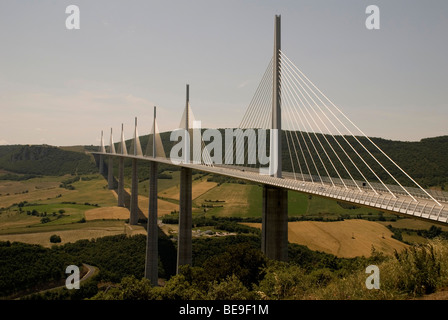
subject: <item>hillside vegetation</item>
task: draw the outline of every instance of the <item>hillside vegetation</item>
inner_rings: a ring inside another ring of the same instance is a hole
[[[443,190],[448,187],[448,136],[440,136],[438,137],[426,138],[416,142],[398,141],[372,137],[370,139],[406,172],[425,188],[435,187],[439,187]],[[357,137],[363,144],[367,145],[370,152],[381,161],[392,174],[398,178],[403,180],[402,183],[409,186],[416,187],[406,179],[399,169],[394,166],[375,148],[363,137]],[[360,147],[357,148],[358,153],[367,159],[369,164],[375,171],[384,173],[381,177],[386,183],[394,183],[393,179],[383,172],[379,165],[367,155],[367,151]],[[292,172],[289,153],[288,152],[286,136],[287,135],[283,134],[283,170]],[[342,138],[339,135],[337,138],[340,144],[347,150],[347,154],[351,157],[358,166],[363,166],[361,161]],[[160,134],[161,138],[166,154],[169,155],[169,151],[176,142],[170,141],[170,132],[165,132]],[[152,136],[146,135],[140,137],[143,152],[145,152],[147,145],[151,146]],[[339,157],[348,163],[350,162],[340,149],[334,140],[328,139],[331,143],[334,149],[338,151]],[[344,178],[350,178],[343,175],[344,171],[342,167],[338,162],[333,162]],[[375,176],[368,170],[364,173],[368,179],[375,180]],[[351,172],[355,179],[363,180],[356,171],[355,169]],[[348,141],[356,145],[354,137],[346,137]],[[332,167],[328,161],[322,158],[328,169]],[[126,143],[129,150],[133,140],[129,139]],[[311,150],[312,157],[316,158],[316,152]],[[329,149],[328,144],[322,143],[326,149]],[[322,136],[317,133],[317,137],[323,141]],[[319,170],[322,170],[322,166],[317,163]],[[224,129],[220,129],[220,130],[224,138]],[[335,177],[337,176],[335,172],[329,172]],[[221,154],[225,154],[224,146]],[[308,162],[311,162],[308,154]],[[114,147],[118,149],[118,144]]]
[[[0,146],[0,168],[4,169],[11,172],[23,174],[56,176],[68,174],[85,174],[97,172],[95,164],[92,157],[84,153],[64,150],[60,148],[46,145],[13,145],[9,146]]]
[[[65,147],[61,148],[45,145],[12,145],[8,146],[0,146],[0,168],[11,172],[23,174],[46,175],[79,174],[91,173],[96,171],[93,157],[87,154],[86,151],[97,151],[99,147],[87,146]],[[417,142],[396,141],[379,138],[371,138],[382,150],[420,184],[425,188],[438,187],[444,190],[448,185],[448,135],[439,137],[427,138]],[[170,141],[170,132],[163,132],[161,138],[167,156],[175,142]],[[139,168],[139,175],[140,181],[146,180],[149,174],[148,172],[149,164],[141,161]],[[288,149],[284,147],[283,158],[283,168],[287,171],[292,171]],[[376,149],[369,150],[384,164],[390,162]],[[147,148],[150,135],[140,137],[142,147],[144,154]],[[394,176],[401,177],[402,173],[393,166],[387,167]],[[130,176],[131,161],[125,161],[125,175]],[[354,160],[357,165],[361,165],[360,160],[355,156],[354,151],[347,152]],[[371,162],[371,167],[378,172],[381,171],[378,164]],[[393,183],[390,177],[386,175],[381,177],[385,182]],[[159,174],[166,170],[168,166],[162,164],[159,168]],[[366,172],[366,178],[376,180],[372,173]],[[132,139],[126,141],[127,149],[131,147]],[[354,169],[353,173],[355,179],[361,179]],[[357,150],[362,155],[366,155],[366,150]],[[287,145],[286,136],[283,135],[284,145]],[[334,164],[342,174],[342,168],[338,168],[338,163]],[[364,138],[359,138],[363,143],[368,141]],[[338,155],[342,158],[346,157],[342,153]],[[170,170],[178,170],[173,165]],[[412,184],[403,180],[403,184]],[[315,152],[310,150],[314,158]],[[335,144],[334,149],[339,150]],[[118,148],[118,142],[115,147]]]
[[[432,293],[448,285],[448,254],[446,241],[436,238],[423,245],[413,246],[393,256],[385,256],[377,253],[373,247],[371,257],[339,258],[329,254],[312,251],[303,246],[289,244],[289,262],[278,262],[267,259],[259,250],[260,237],[253,234],[217,238],[193,239],[193,265],[181,268],[179,274],[175,274],[176,249],[174,244],[164,236],[160,237],[159,264],[159,275],[165,279],[163,286],[153,287],[143,276],[145,255],[146,237],[142,235],[127,237],[123,235],[106,237],[95,240],[82,240],[75,243],[46,249],[36,246],[6,242],[0,243],[0,256],[8,258],[8,263],[1,263],[0,293],[3,297],[26,290],[31,290],[44,279],[58,280],[62,278],[66,264],[78,264],[82,262],[97,266],[100,271],[97,277],[85,288],[70,291],[65,289],[32,296],[26,299],[57,299],[146,300],[160,299],[177,300],[281,300],[285,299],[310,300],[409,299]],[[366,286],[366,266],[377,265],[381,273],[379,290],[369,290]],[[47,267],[42,268],[42,263],[50,262]],[[24,279],[20,283],[13,279]]]

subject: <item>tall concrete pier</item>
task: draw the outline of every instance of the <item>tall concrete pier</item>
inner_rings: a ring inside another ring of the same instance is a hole
[[[262,251],[268,258],[283,261],[287,261],[288,257],[288,253],[287,249],[288,239],[288,190],[267,185],[263,185],[262,218]]]
[[[113,158],[114,157],[110,156],[108,162],[108,189],[110,190],[114,189],[113,171]]]
[[[103,155],[100,155],[99,158],[99,172],[101,175],[104,174],[104,159]]]
[[[109,157],[108,166],[108,189],[110,190],[114,189],[114,185],[113,166],[113,156],[111,156]],[[111,127],[110,142],[109,153],[111,154],[115,154],[115,148],[113,140],[113,132]]]
[[[152,160],[150,163],[149,192],[149,208],[148,212],[147,235],[146,260],[145,267],[145,277],[149,279],[152,285],[155,286],[158,284],[158,230],[157,221],[158,213],[157,198],[158,188],[157,183],[158,163]],[[154,124],[152,152],[154,159],[157,155],[156,140],[156,107],[154,107]]]
[[[117,206],[121,207],[125,207],[125,202],[124,183],[124,159],[125,158],[121,157],[117,160],[119,161],[118,170],[118,179],[117,198],[118,196]]]
[[[138,223],[138,215],[139,211],[138,202],[138,173],[137,175],[138,168],[137,159],[133,158],[132,161],[131,196],[130,207],[130,219],[129,224],[134,225]],[[132,154],[136,156],[142,156],[142,151],[139,139],[137,128],[137,118],[135,118],[135,127],[133,143],[131,147]]]
[[[180,174],[180,193],[179,216],[178,246],[177,265],[177,273],[181,265],[191,265],[192,261],[192,170],[189,168],[182,167]],[[186,92],[186,107],[185,128],[186,132],[189,132],[189,117],[190,113],[189,98],[189,86],[187,83]],[[190,162],[190,149],[188,145],[184,150],[186,153],[184,156],[184,161],[188,163]]]
[[[118,176],[118,190],[117,188],[118,203],[117,205],[121,207],[125,207],[124,190],[124,159],[123,157],[119,157]],[[124,132],[123,125],[122,123],[121,139],[119,147],[118,153],[123,155],[127,155],[127,150],[124,137]]]
[[[262,251],[268,258],[277,260],[286,261],[288,257],[287,247],[288,245],[288,191],[284,189],[272,186],[264,185],[263,190],[262,219]],[[271,153],[271,175],[277,178],[282,178],[282,147],[281,140],[282,136],[281,117],[281,85],[280,70],[281,66],[280,53],[281,44],[280,29],[281,19],[279,15],[275,15],[273,71],[272,121],[271,126],[271,143],[270,147]]]
[[[130,210],[130,218],[129,223],[132,225],[136,225],[138,222],[138,177],[137,172],[138,168],[137,159],[132,159],[132,168],[131,189]]]
[[[280,74],[281,62],[280,58],[281,40],[281,19],[279,15],[275,15],[274,40],[273,69],[273,84],[272,107],[272,115],[270,147],[271,151],[271,165],[273,169],[272,175],[275,177],[282,178],[282,142],[281,138],[282,134],[281,103],[281,78]]]

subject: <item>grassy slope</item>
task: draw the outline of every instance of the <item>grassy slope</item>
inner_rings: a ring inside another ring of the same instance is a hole
[[[83,174],[92,173],[96,171],[95,165],[92,156],[83,152],[64,150],[60,148],[46,145],[14,145],[12,146],[0,146],[0,168],[12,172],[25,174],[51,175],[78,174]]]
[[[32,233],[51,232],[62,230],[70,230],[94,228],[100,227],[92,222],[82,223],[76,223],[84,217],[84,212],[98,207],[90,205],[95,204],[101,207],[110,207],[116,205],[116,200],[111,192],[105,188],[106,183],[100,175],[91,175],[92,180],[84,181],[80,181],[73,183],[75,190],[69,190],[62,188],[56,186],[67,177],[46,177],[20,182],[31,191],[25,194],[6,196],[0,196],[0,205],[9,208],[2,211],[0,215],[0,234],[28,234]],[[11,201],[17,202],[26,201],[29,203],[23,207],[21,213],[16,205],[11,207]],[[51,221],[46,223],[41,223],[41,214],[45,214]],[[27,211],[31,212],[34,210],[39,211],[39,216],[27,215]],[[0,185],[8,185],[9,181],[1,181]],[[100,226],[102,228],[107,228],[109,224],[105,223]],[[120,222],[121,228],[121,233],[123,230],[123,222]],[[47,189],[48,183],[52,183],[51,188]],[[65,210],[61,216],[59,210]],[[111,226],[116,227],[116,224],[111,222]],[[30,188],[32,185],[34,189]]]

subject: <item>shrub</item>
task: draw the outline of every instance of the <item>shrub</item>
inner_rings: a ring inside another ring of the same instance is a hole
[[[260,283],[257,291],[262,295],[270,299],[300,299],[304,293],[310,286],[311,284],[308,280],[303,269],[295,265],[288,265],[287,263],[274,261],[270,265],[266,270],[266,274],[264,278]]]
[[[41,220],[41,222],[42,224],[47,223],[51,221],[49,217],[43,217]]]
[[[218,282],[214,281],[210,289],[207,294],[207,298],[213,300],[253,300],[256,296],[247,289],[236,275],[232,275],[227,277],[225,281]]]
[[[53,243],[60,243],[61,241],[61,237],[57,235],[52,235],[50,238],[50,242]]]
[[[436,257],[434,245],[430,243],[429,244],[412,246],[399,254],[396,253],[395,256],[398,262],[399,275],[397,281],[398,288],[415,295],[420,295],[432,293],[436,290],[438,281],[441,275],[441,265],[439,259]]]

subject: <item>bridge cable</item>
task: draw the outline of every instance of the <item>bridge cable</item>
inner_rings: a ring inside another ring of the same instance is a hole
[[[267,92],[272,89],[272,85],[270,85],[272,76],[272,66],[273,60],[271,59],[258,86],[255,95],[254,95],[238,128],[238,129],[258,127],[263,125],[264,119],[263,115],[266,115],[266,100]],[[236,140],[241,137],[243,133],[242,130],[238,130],[235,135]],[[233,154],[236,160],[236,143],[232,142],[233,150]]]
[[[309,132],[311,131],[314,135],[321,146],[323,148],[321,143],[302,109],[303,108],[299,108],[300,112],[301,112],[303,117],[307,123],[309,128],[309,130],[307,130],[307,134],[312,145],[316,153],[316,154],[320,161],[327,175],[327,176],[334,187],[334,183],[322,158],[312,138],[311,137]],[[288,97],[290,102],[292,101],[290,97],[291,96],[295,103],[291,103],[291,105],[295,106],[300,105],[295,98],[289,86],[284,87],[288,90],[286,90],[282,91],[286,93],[286,97]],[[317,172],[323,184],[323,180],[317,168],[317,166],[315,166]],[[301,117],[298,115],[299,118],[302,123],[302,125],[304,128],[306,127],[303,122]],[[314,163],[314,160],[312,155],[310,152],[310,156]],[[298,114],[296,108],[292,109]],[[299,99],[302,103],[303,105],[303,101],[298,97]],[[288,82],[288,78],[285,78],[287,82]]]
[[[353,146],[345,139],[344,135],[341,135],[358,156],[370,170],[377,178],[381,183],[388,191],[392,196],[396,198],[395,193],[394,195],[391,191],[384,183],[379,177],[374,170],[371,169],[371,168],[366,162],[359,154]],[[369,150],[365,148],[365,147],[341,121],[334,114],[321,100],[315,93],[316,96],[333,115],[344,127],[344,128],[350,132],[350,133],[356,140],[373,158],[385,169],[377,159],[371,154]],[[312,91],[303,79],[302,80],[308,88]],[[375,192],[376,193],[377,193],[375,189],[369,184]],[[293,70],[300,79],[301,77]],[[292,61],[291,63],[298,71],[298,68],[292,64]],[[286,56],[284,57],[290,61]],[[394,178],[393,176],[394,180],[397,180]],[[411,196],[413,199],[415,198]],[[388,172],[387,170],[384,171]]]
[[[302,89],[302,91],[296,85],[292,80],[292,78],[290,78],[298,92],[300,92],[306,101],[317,117],[329,133],[329,134],[336,142],[342,150],[346,153],[335,137],[331,132],[328,127],[322,119],[317,112],[315,108],[313,108],[302,92],[304,91],[307,95],[321,111],[322,111],[318,105],[315,101],[310,95],[303,87],[300,83],[298,83]],[[312,116],[310,115],[312,117],[313,121],[319,129],[322,135],[334,154],[345,170],[345,171],[350,177],[352,181],[359,190],[362,191],[356,182],[348,169],[333,147],[333,146],[328,140],[326,136],[321,129]],[[333,163],[333,166],[345,188],[347,188],[347,186],[339,173],[339,171],[335,168]],[[286,63],[284,63],[286,72],[290,77],[294,76],[288,68]],[[355,165],[353,162],[352,160],[353,165]]]
[[[343,147],[340,144],[336,138],[332,135],[334,139],[338,145],[347,157],[351,162],[352,164],[357,170],[361,175],[363,178],[369,185],[374,192],[377,193],[376,191],[362,172],[347,153]],[[354,149],[351,145],[333,122],[320,107],[312,98],[316,105],[322,113],[338,132],[339,134],[360,158],[362,159],[362,158],[359,154],[356,149]],[[359,187],[356,183],[353,178],[352,179],[355,184],[359,189]],[[294,75],[293,75],[296,81],[298,81],[295,77]],[[331,131],[327,127],[327,130]],[[317,96],[314,92],[312,93]]]
[[[293,173],[294,179],[297,180],[296,177],[294,166],[293,160],[292,159],[292,155],[289,141],[287,132],[284,132],[287,134],[285,134],[288,147],[289,153],[291,164],[292,169]],[[284,129],[283,131],[285,131]]]
[[[304,128],[303,130],[299,130],[301,136],[304,143],[309,156],[313,164],[317,174],[321,182],[323,183],[323,181],[320,175],[313,157],[312,156],[311,152],[306,139],[305,140],[304,132],[306,133]],[[302,153],[302,157],[304,158],[305,165],[306,165],[311,182],[314,182],[313,176],[309,166],[308,163],[307,158],[304,152],[305,148],[302,148],[302,146],[300,142],[300,140],[297,134],[297,131],[294,131],[299,147]],[[297,124],[298,122],[296,116],[293,112],[287,112],[291,115],[292,115],[291,120],[293,117]],[[288,95],[285,100],[286,101],[290,99]],[[291,109],[287,109],[288,111]],[[302,124],[303,126],[303,121]]]
[[[302,166],[298,156],[297,149],[294,142],[293,133],[292,134],[293,130],[296,135],[296,129],[295,131],[292,127],[287,130],[287,133],[289,133],[294,150],[295,155],[297,160],[298,166],[299,171],[300,169],[301,178],[302,176],[302,181],[305,181],[305,178],[304,178]],[[290,109],[288,108],[286,108],[287,115],[286,119],[291,119],[290,113]],[[302,152],[303,154],[303,149]]]
[[[313,108],[302,92],[304,91],[317,107],[321,110],[317,103],[315,101],[303,87],[299,82],[299,84],[302,89],[302,91],[296,85],[292,80],[292,78],[289,78],[294,85],[298,92],[300,92],[305,99],[306,99],[308,104],[322,124],[323,124],[329,134],[338,144],[341,148],[343,150],[339,143],[335,137],[331,132],[328,127],[319,115],[315,108]],[[326,136],[321,129],[312,116],[310,115],[312,117],[313,121],[319,129],[322,135],[326,141],[328,145],[345,170],[359,190],[362,191],[356,183],[351,174],[337,153],[334,149],[332,144],[328,140]],[[335,169],[344,186],[347,188],[346,184],[339,173],[335,167]],[[293,76],[290,70],[286,66],[285,70],[288,75]]]
[[[345,187],[346,188],[347,188],[340,174],[321,142],[319,138],[316,134],[314,130],[313,131],[315,136],[319,143],[321,147],[331,164],[333,168],[336,172],[339,178]],[[304,104],[304,108],[307,112],[318,129],[321,133],[321,134],[327,142],[328,145],[332,148],[331,144],[328,141],[328,140],[320,128],[320,127],[310,113],[308,109]],[[312,107],[311,106],[309,102],[303,94],[299,91],[302,95],[302,96],[306,101],[310,107]],[[289,85],[291,85],[288,76],[287,72],[285,72],[286,78]],[[333,186],[335,186],[333,181],[330,177]],[[293,89],[295,93],[295,89],[293,88]],[[300,100],[300,96],[298,96],[299,98]],[[333,151],[334,153],[334,148]]]
[[[294,64],[294,66],[309,82],[312,86],[318,90],[321,95],[335,107],[337,111],[343,115],[358,131],[370,142],[388,159],[402,172],[425,193],[433,200],[440,205],[440,203],[435,199],[427,192],[399,166],[380,148],[361,130],[327,97],[317,88],[311,80],[309,80]],[[325,106],[333,115],[352,135],[357,141],[369,154],[394,180],[413,200],[417,201],[408,191],[407,189],[403,187],[399,181],[384,167],[378,159],[374,157],[371,153],[351,132],[334,114],[328,107],[325,103]],[[303,79],[301,80],[309,87]],[[323,103],[320,98],[318,99]],[[289,61],[289,59],[285,56]],[[390,191],[390,190],[386,187]]]

